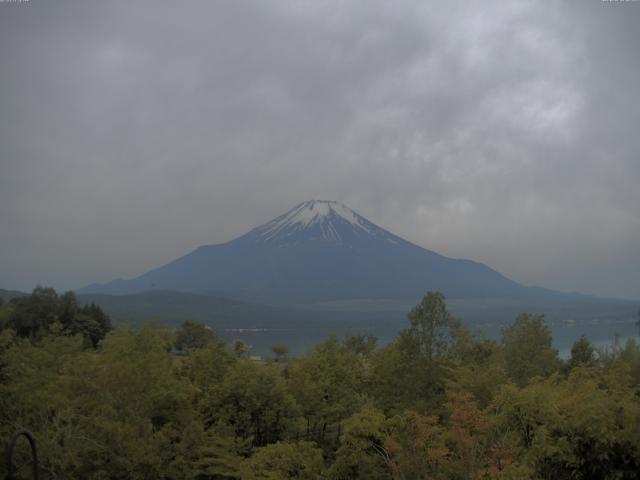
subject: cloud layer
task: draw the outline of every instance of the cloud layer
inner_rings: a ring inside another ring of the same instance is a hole
[[[639,2],[537,2],[311,1],[249,0],[241,2],[33,1],[0,5],[0,286],[27,289],[39,282],[65,288],[141,273],[202,245],[227,241],[310,197],[340,200],[374,222],[410,240],[446,255],[480,260],[520,282],[565,290],[640,298],[640,118]]]

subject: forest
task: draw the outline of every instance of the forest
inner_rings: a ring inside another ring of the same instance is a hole
[[[633,479],[640,469],[640,345],[633,340],[596,349],[584,336],[576,340],[568,358],[562,359],[552,345],[552,335],[542,315],[522,313],[504,330],[499,341],[487,340],[449,314],[443,294],[429,291],[409,313],[406,327],[391,344],[380,346],[372,335],[331,337],[296,358],[289,357],[286,344],[274,345],[273,359],[253,359],[241,341],[227,346],[208,326],[187,320],[178,329],[151,322],[141,327],[112,326],[110,318],[97,305],[80,306],[72,292],[59,295],[52,289],[37,287],[31,295],[0,304],[0,437],[4,444],[18,428],[33,432],[38,448],[41,478],[76,479],[266,479],[392,480],[461,479]],[[30,478],[28,443],[20,441],[15,456],[19,478]],[[0,478],[7,475],[7,464],[0,462]]]

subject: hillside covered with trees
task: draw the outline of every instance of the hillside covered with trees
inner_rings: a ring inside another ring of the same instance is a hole
[[[633,479],[640,469],[640,347],[634,340],[596,350],[585,337],[576,341],[567,360],[560,359],[543,316],[520,314],[495,343],[471,332],[449,314],[442,294],[429,292],[408,315],[408,325],[391,344],[381,347],[373,336],[332,337],[297,358],[288,357],[286,344],[274,345],[274,360],[254,360],[242,346],[228,347],[206,325],[186,321],[177,331],[152,322],[139,329],[111,327],[110,318],[97,306],[79,307],[72,292],[59,295],[51,289],[37,288],[31,296],[11,300],[0,305],[0,437],[5,441],[20,427],[33,431],[39,450],[42,478],[115,479],[330,479],[415,480],[432,479]],[[27,444],[20,444],[15,463],[28,464]],[[0,478],[6,476],[6,465],[0,462]],[[28,475],[28,465],[19,472]]]

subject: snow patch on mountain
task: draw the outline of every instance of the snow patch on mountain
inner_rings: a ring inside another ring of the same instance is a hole
[[[339,221],[344,221],[355,229],[368,234],[374,234],[375,226],[341,203],[333,201],[319,200],[310,200],[299,205],[268,223],[255,229],[264,240],[271,240],[280,236],[285,236],[308,229],[317,225],[320,229],[324,238],[337,241],[341,240]]]

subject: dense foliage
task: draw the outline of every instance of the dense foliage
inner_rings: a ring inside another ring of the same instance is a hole
[[[393,479],[633,479],[640,469],[640,347],[633,341],[598,351],[583,337],[576,342],[567,361],[562,361],[552,347],[550,331],[541,316],[521,314],[496,343],[471,333],[448,313],[442,294],[430,293],[410,312],[408,326],[393,343],[380,348],[373,337],[329,338],[299,358],[288,358],[286,345],[274,345],[275,361],[250,359],[243,348],[225,346],[209,328],[187,321],[176,332],[151,323],[140,329],[120,328],[111,331],[108,317],[95,306],[79,307],[72,294],[57,295],[53,290],[37,288],[30,297],[0,305],[0,436],[5,440],[19,427],[32,429],[38,442],[44,478],[119,479]],[[0,478],[7,474],[0,463]]]
[[[92,304],[83,306],[79,305],[74,293],[70,291],[59,296],[52,288],[36,287],[30,296],[13,298],[6,307],[0,311],[0,329],[12,329],[17,336],[30,338],[33,342],[51,334],[70,336],[80,334],[83,338],[85,343],[95,348],[98,344],[112,328],[110,319],[99,306]]]

